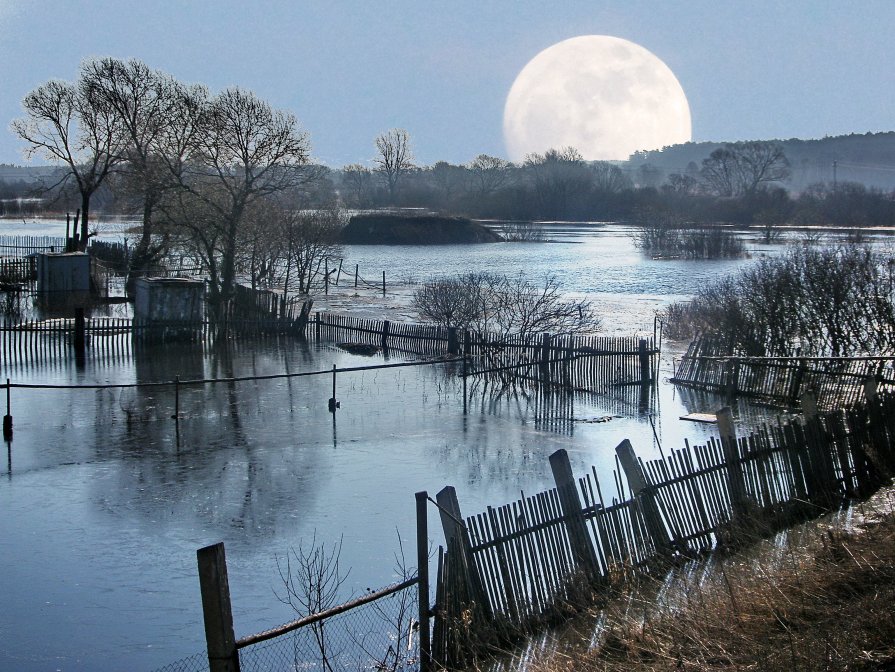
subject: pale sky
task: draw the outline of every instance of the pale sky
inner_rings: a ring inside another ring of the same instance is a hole
[[[418,163],[467,162],[481,152],[506,157],[502,133],[503,102],[518,72],[541,50],[564,39],[589,33],[629,39],[651,51],[671,68],[686,93],[691,108],[694,140],[783,139],[895,130],[895,39],[895,3],[891,0],[688,1],[684,2],[571,0],[555,3],[533,0],[424,2],[419,0],[324,0],[252,1],[241,0],[0,0],[0,162],[22,163],[21,144],[7,129],[10,121],[21,114],[20,100],[32,89],[51,78],[74,80],[80,60],[97,56],[137,58],[186,82],[204,83],[214,90],[236,84],[295,114],[311,138],[315,158],[333,167],[372,160],[374,136],[394,126],[409,130]]]

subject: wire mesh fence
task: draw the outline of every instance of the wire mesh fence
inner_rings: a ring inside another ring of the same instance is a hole
[[[207,653],[201,652],[170,663],[162,667],[153,670],[153,672],[208,672],[209,668]]]
[[[322,670],[327,672],[373,670],[396,672],[419,669],[418,622],[415,617],[418,612],[418,589],[414,584],[400,590],[326,618],[310,622],[270,639],[245,646],[239,650],[240,668],[242,672],[268,672],[288,670]]]

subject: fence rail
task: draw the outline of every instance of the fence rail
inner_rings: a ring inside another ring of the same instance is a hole
[[[846,498],[867,497],[895,474],[895,396],[870,392],[868,400],[847,408],[783,424],[762,426],[748,436],[736,437],[729,409],[718,411],[720,437],[672,451],[665,459],[640,461],[627,439],[617,446],[613,488],[606,491],[595,471],[575,480],[564,449],[550,456],[556,487],[463,519],[454,489],[450,486],[438,493],[447,550],[439,559],[437,612],[433,637],[433,659],[448,668],[468,665],[481,650],[508,643],[503,638],[528,632],[576,608],[586,597],[678,558],[690,558],[761,537],[839,506]]]

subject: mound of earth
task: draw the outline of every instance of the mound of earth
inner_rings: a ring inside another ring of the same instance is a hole
[[[342,242],[348,244],[422,245],[465,244],[496,242],[502,240],[499,236],[485,227],[466,218],[423,215],[364,214],[353,216],[342,232]]]

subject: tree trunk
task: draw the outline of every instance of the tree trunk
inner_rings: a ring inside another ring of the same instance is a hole
[[[80,251],[86,251],[88,243],[88,219],[90,198],[90,194],[83,192],[81,194],[81,217],[80,228],[81,228],[79,244]]]

